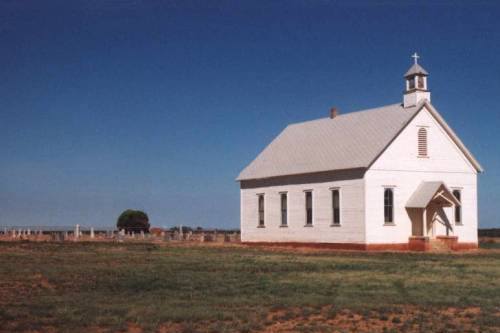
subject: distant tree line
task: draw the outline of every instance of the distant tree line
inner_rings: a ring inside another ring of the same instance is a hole
[[[479,229],[478,232],[478,236],[481,237],[500,237],[500,228],[490,228],[488,229]]]
[[[144,211],[128,209],[121,213],[117,220],[117,228],[120,230],[124,230],[128,233],[130,232],[139,233],[142,231],[146,233],[150,232],[150,228],[151,228],[148,215]],[[210,231],[231,232],[235,232],[239,233],[239,229],[205,229],[200,226],[196,227],[182,226],[182,233],[195,232]],[[179,232],[180,226],[175,226],[170,228],[165,229],[156,227],[151,229],[154,234],[161,231]]]

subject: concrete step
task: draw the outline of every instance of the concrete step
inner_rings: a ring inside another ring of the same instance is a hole
[[[434,252],[451,252],[451,249],[442,241],[435,239],[431,239],[429,242],[431,251]]]

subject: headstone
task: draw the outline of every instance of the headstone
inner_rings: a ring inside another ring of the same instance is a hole
[[[94,228],[92,226],[90,229],[90,238],[93,239],[95,238]]]
[[[183,240],[184,236],[182,227],[182,223],[179,227],[179,240]]]
[[[31,231],[29,228],[27,231],[27,235],[30,236],[31,235]]]
[[[78,224],[76,224],[75,229],[74,236],[75,234],[75,239],[78,239],[80,235],[80,225]]]
[[[65,231],[64,234],[63,240],[68,240],[69,236],[68,231]]]
[[[144,230],[141,230],[140,233],[142,239],[145,239],[145,235]]]

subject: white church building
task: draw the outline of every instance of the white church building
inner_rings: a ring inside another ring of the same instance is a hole
[[[482,167],[431,103],[431,95],[428,89],[428,72],[419,65],[415,54],[415,62],[405,75],[405,88],[403,102],[345,114],[337,114],[336,109],[331,109],[330,117],[289,125],[237,176],[241,190],[241,241],[247,243],[276,243],[292,245],[308,244],[343,249],[378,250],[426,250],[443,247],[455,250],[477,248],[478,240],[477,175],[482,171]]]

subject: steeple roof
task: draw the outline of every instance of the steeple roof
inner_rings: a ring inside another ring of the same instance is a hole
[[[425,75],[429,75],[427,71],[417,63],[416,63],[414,64],[413,64],[407,72],[406,71],[405,77],[411,76],[417,74]]]

